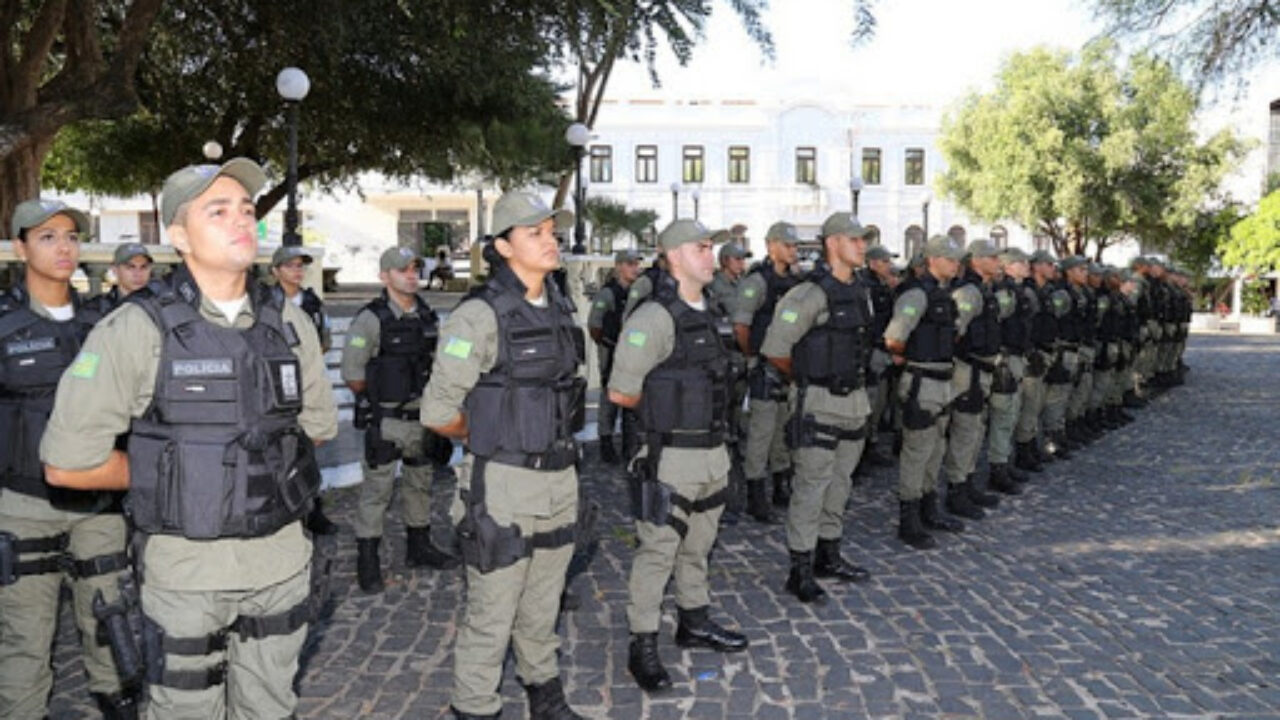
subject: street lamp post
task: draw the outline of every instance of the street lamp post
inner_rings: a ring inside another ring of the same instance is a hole
[[[922,199],[923,231],[925,243],[929,238],[929,208],[932,197],[930,193],[926,191]]]
[[[670,187],[672,198],[672,221],[676,220],[679,216],[678,203],[678,197],[680,186],[678,182],[671,182]]]
[[[276,80],[276,89],[289,108],[289,138],[288,147],[287,204],[285,216],[285,226],[282,241],[285,246],[301,245],[301,238],[298,231],[297,188],[298,179],[297,166],[297,136],[299,120],[299,104],[309,92],[310,84],[309,79],[305,72],[295,67],[287,67],[278,74]]]
[[[863,181],[861,177],[854,175],[849,182],[849,187],[851,192],[852,208],[853,216],[857,217],[859,209],[859,200],[860,192],[863,186]]]
[[[694,220],[700,220],[700,189],[695,187],[691,194],[694,208]]]
[[[568,127],[565,133],[565,139],[574,148],[575,158],[575,212],[574,243],[570,252],[575,255],[582,255],[586,253],[585,240],[585,230],[583,214],[584,194],[582,179],[582,159],[585,153],[585,148],[590,139],[590,132],[586,125],[582,123],[575,122]]]

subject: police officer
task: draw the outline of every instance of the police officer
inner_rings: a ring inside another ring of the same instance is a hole
[[[893,259],[898,256],[881,245],[874,245],[867,249],[865,256],[866,266],[858,271],[861,282],[868,288],[874,313],[869,335],[872,345],[867,383],[871,404],[870,424],[867,429],[866,446],[862,460],[873,465],[885,466],[893,464],[892,459],[877,443],[879,425],[886,409],[895,377],[891,357],[884,345],[884,331],[893,315],[894,289],[898,282],[893,267]]]
[[[895,303],[893,316],[885,332],[886,347],[894,356],[894,364],[905,365],[898,392],[902,408],[903,440],[899,461],[899,538],[915,549],[935,548],[936,542],[925,528],[960,533],[964,528],[963,523],[942,513],[938,506],[936,490],[938,473],[944,456],[950,406],[953,399],[952,379],[958,311],[949,285],[958,272],[965,250],[956,240],[945,236],[933,236],[925,245],[923,270],[903,283],[902,292]]]
[[[406,564],[411,567],[456,568],[459,560],[435,545],[430,536],[430,487],[435,468],[448,464],[452,443],[423,429],[419,421],[420,396],[430,372],[439,332],[438,317],[417,291],[422,260],[411,247],[392,247],[382,252],[379,268],[384,290],[352,317],[342,355],[341,377],[357,397],[357,427],[365,431],[365,451],[362,461],[363,478],[355,521],[358,584],[364,592],[379,592],[384,588],[379,550],[384,528],[384,517],[393,493],[397,462],[403,465],[401,499],[406,531]]]
[[[81,239],[90,233],[88,216],[57,201],[28,200],[16,206],[12,222],[13,250],[25,266],[17,283],[0,297],[0,345],[4,350],[0,370],[0,502],[0,718],[45,718],[53,679],[50,657],[64,579],[70,584],[90,690],[107,718],[136,718],[132,695],[123,690],[109,650],[95,642],[98,623],[90,608],[95,592],[115,600],[118,577],[127,565],[125,523],[116,499],[104,493],[67,491],[47,486],[38,450],[53,403],[58,378],[71,363],[99,314],[82,302],[69,281],[77,266]]]
[[[766,487],[770,472],[774,482],[773,503],[786,506],[790,493],[791,460],[785,441],[785,425],[789,414],[786,381],[773,365],[757,357],[778,300],[801,280],[793,271],[796,261],[799,238],[792,223],[776,222],[766,232],[767,257],[749,271],[740,282],[733,317],[734,329],[739,349],[749,359],[748,378],[749,413],[744,468],[748,491],[748,513],[759,522],[770,524],[777,522],[773,516]]]
[[[655,286],[655,282],[661,273],[667,271],[668,267],[667,261],[663,252],[659,251],[651,265],[642,272],[638,276],[632,284],[627,295],[626,303],[623,313],[624,318],[630,316],[637,306],[651,295]]]
[[[116,283],[110,290],[86,301],[87,305],[104,317],[117,307],[128,295],[144,287],[150,282],[153,266],[153,259],[144,245],[140,243],[131,242],[118,245],[114,251],[111,269],[115,275]]]
[[[1040,421],[1040,428],[1045,439],[1044,447],[1054,459],[1069,459],[1071,451],[1080,447],[1066,433],[1066,412],[1079,369],[1080,315],[1076,313],[1076,296],[1071,291],[1068,273],[1083,274],[1085,261],[1081,256],[1071,256],[1058,262],[1052,281],[1041,286],[1041,305],[1055,315],[1057,328],[1054,360],[1045,376],[1046,391]]]
[[[222,165],[189,166],[169,176],[162,190],[161,218],[184,261],[169,277],[139,292],[91,333],[75,362],[63,376],[41,453],[51,485],[87,489],[124,489],[134,532],[134,559],[141,581],[141,608],[147,620],[148,654],[149,718],[289,717],[297,707],[293,684],[311,610],[311,544],[300,522],[320,481],[312,443],[336,436],[336,409],[318,343],[305,314],[248,274],[257,253],[254,197],[267,179],[257,163],[238,157]],[[127,452],[113,449],[116,435],[131,429]]]
[[[1096,358],[1097,312],[1096,297],[1089,283],[1091,264],[1086,258],[1075,256],[1079,259],[1068,258],[1065,262],[1069,267],[1065,272],[1067,287],[1073,296],[1073,321],[1078,334],[1078,366],[1067,407],[1066,417],[1068,438],[1082,447],[1101,436],[1086,425],[1085,418],[1088,402],[1092,395],[1094,365]]]
[[[792,417],[786,429],[796,471],[786,525],[790,567],[785,589],[806,604],[824,599],[825,592],[814,576],[849,582],[869,579],[869,572],[844,560],[840,553],[845,507],[851,491],[851,477],[863,450],[871,408],[866,391],[866,376],[874,312],[868,288],[854,273],[864,263],[868,232],[849,213],[837,212],[825,219],[820,235],[826,263],[780,299],[759,353],[794,383],[791,393]]]
[[[746,637],[717,625],[709,616],[708,564],[724,502],[730,463],[725,444],[729,396],[729,358],[716,329],[717,317],[709,308],[710,296],[704,291],[714,275],[713,242],[728,233],[710,231],[696,220],[674,220],[657,237],[670,269],[657,277],[650,300],[639,306],[624,326],[609,390],[615,403],[639,410],[645,446],[635,463],[633,493],[638,543],[629,581],[628,623],[631,631],[628,668],[639,685],[648,692],[670,688],[671,681],[659,658],[657,640],[664,589],[674,574],[679,622],[675,641],[682,647],[705,647],[725,653],[747,648]]]
[[[721,518],[726,525],[736,525],[745,509],[745,476],[743,468],[743,452],[746,443],[743,406],[747,391],[746,382],[747,359],[738,347],[733,327],[733,317],[738,291],[738,285],[745,272],[746,260],[751,254],[744,248],[745,239],[737,235],[732,235],[718,250],[719,267],[714,274],[709,290],[713,303],[713,311],[718,317],[718,330],[729,354],[731,373],[728,435],[726,441],[730,454],[731,466],[727,502]],[[734,227],[746,229],[739,225]]]
[[[329,319],[325,311],[323,302],[311,288],[302,286],[307,268],[314,260],[313,254],[303,246],[283,245],[273,253],[270,271],[287,300],[302,309],[311,320],[319,339],[322,351],[327,353],[331,346],[331,335]],[[305,521],[306,526],[313,534],[330,535],[337,533],[338,526],[325,515],[320,498],[317,498]]]
[[[998,254],[1002,276],[994,289],[1001,311],[1000,336],[1001,357],[993,378],[992,393],[989,399],[989,414],[987,444],[989,469],[988,487],[1007,494],[1018,494],[1022,490],[1015,484],[1029,479],[1012,463],[1014,435],[1022,404],[1024,380],[1027,376],[1027,356],[1032,350],[1032,322],[1036,311],[1035,296],[1024,284],[1029,274],[1028,255],[1018,248],[1007,248]]]
[[[586,382],[578,374],[582,358],[581,331],[575,326],[573,304],[547,276],[560,264],[560,251],[552,229],[569,227],[573,214],[549,209],[536,194],[510,191],[496,201],[493,213],[494,238],[490,280],[455,308],[441,328],[442,343],[424,395],[422,423],[440,434],[465,440],[468,452],[458,470],[459,498],[452,507],[466,566],[467,602],[455,642],[452,710],[457,718],[497,717],[503,705],[499,690],[508,646],[514,644],[517,673],[526,688],[533,720],[577,718],[565,701],[557,664],[558,639],[555,624],[567,568],[572,555],[578,495],[576,430],[581,429]]]
[[[1093,381],[1089,397],[1085,400],[1084,427],[1096,437],[1115,427],[1105,416],[1106,399],[1110,392],[1113,372],[1119,353],[1120,310],[1105,279],[1110,269],[1096,263],[1090,263],[1087,282],[1094,299],[1095,315],[1095,351],[1093,363]]]
[[[640,255],[624,248],[616,253],[614,272],[593,299],[588,319],[588,332],[597,346],[601,389],[597,418],[600,457],[603,462],[615,465],[618,461],[617,449],[612,441],[619,409],[607,397],[608,380],[612,367],[613,356],[621,328],[629,289],[640,273],[639,265]],[[631,423],[631,414],[622,413],[623,419],[624,445],[630,436],[627,425]],[[629,447],[623,450],[624,455],[630,456]]]

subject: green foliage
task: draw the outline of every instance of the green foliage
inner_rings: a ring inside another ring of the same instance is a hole
[[[1245,215],[1242,207],[1235,203],[1227,203],[1218,208],[1201,211],[1193,222],[1184,232],[1170,238],[1166,242],[1152,246],[1165,251],[1178,264],[1186,267],[1199,277],[1204,277],[1213,266],[1221,245],[1230,238],[1231,228]]]
[[[658,216],[656,212],[646,209],[630,210],[622,203],[605,197],[592,197],[587,200],[583,214],[591,223],[593,236],[598,239],[608,240],[610,244],[621,234],[631,235],[638,247],[643,241],[644,233],[652,227]]]
[[[1031,232],[1050,236],[1058,253],[1083,253],[1091,241],[1097,257],[1111,243],[1126,236],[1161,243],[1194,224],[1205,199],[1213,195],[1231,163],[1242,155],[1247,145],[1226,131],[1200,144],[1193,126],[1196,98],[1165,61],[1141,54],[1121,65],[1115,44],[1104,40],[1088,46],[1078,55],[1042,48],[1011,56],[1000,70],[994,92],[970,95],[944,117],[940,145],[950,167],[940,178],[940,189],[976,217],[989,221],[1014,220]]]
[[[1254,315],[1261,315],[1271,308],[1267,290],[1270,281],[1250,281],[1245,283],[1241,291],[1241,308],[1243,312]]]
[[[1224,266],[1240,269],[1247,273],[1257,273],[1268,272],[1280,266],[1280,189],[1263,198],[1255,212],[1231,226],[1229,238],[1225,239],[1218,248]]]

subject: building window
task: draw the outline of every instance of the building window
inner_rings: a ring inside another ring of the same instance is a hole
[[[635,183],[656,183],[658,179],[658,158],[657,147],[653,145],[641,145],[636,147],[636,162]]]
[[[743,184],[750,182],[750,149],[746,146],[731,146],[728,151],[728,182]]]
[[[905,172],[904,181],[906,185],[923,185],[925,178],[924,150],[920,148],[908,148],[905,152]]]
[[[703,146],[688,145],[683,147],[682,160],[682,180],[686,183],[702,183],[704,179],[704,150]]]
[[[864,148],[862,152],[862,178],[865,185],[877,185],[881,184],[881,150],[878,148]]]
[[[881,232],[877,225],[872,224],[867,226],[866,227],[866,237],[869,246],[874,245],[879,245],[881,241]]]
[[[910,259],[923,252],[925,241],[923,229],[917,225],[911,225],[906,230],[904,236],[904,245],[906,258]]]
[[[991,233],[991,238],[993,243],[998,249],[1003,250],[1008,249],[1008,232],[1003,226],[997,225],[992,228]]]
[[[813,147],[798,147],[796,150],[796,167],[795,180],[797,183],[813,185],[817,183],[816,162],[816,149]]]
[[[160,239],[158,226],[155,214],[152,211],[138,212],[139,242],[146,244],[158,244]]]
[[[590,148],[590,171],[589,175],[591,183],[612,183],[612,148],[608,145],[595,145]]]

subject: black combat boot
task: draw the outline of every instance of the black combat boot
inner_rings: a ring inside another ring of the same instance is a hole
[[[628,670],[642,689],[651,692],[665,690],[672,687],[672,682],[659,657],[656,633],[632,633],[629,650]]]
[[[802,552],[790,551],[790,558],[791,563],[789,575],[784,589],[795,596],[803,603],[825,602],[826,594],[824,590],[814,577],[813,558],[813,552]]]
[[[1063,430],[1048,432],[1049,441],[1052,445],[1052,453],[1055,460],[1066,460],[1072,457],[1071,452],[1072,446]]]
[[[766,479],[747,480],[748,502],[747,511],[751,517],[762,524],[775,525],[780,522],[774,515],[766,490]]]
[[[568,705],[564,695],[561,681],[558,677],[537,685],[530,684],[524,686],[528,699],[529,704],[530,720],[583,720],[583,716],[577,714]]]
[[[457,557],[434,545],[431,538],[429,526],[417,527],[406,526],[407,537],[406,546],[406,564],[411,567],[426,567],[443,570],[449,570],[459,567],[460,561]]]
[[[483,715],[467,713],[461,711],[450,705],[450,710],[455,720],[497,720],[501,715],[501,711],[496,713]]]
[[[937,491],[932,491],[924,494],[919,502],[920,517],[923,527],[929,530],[939,530],[949,532],[963,532],[964,524],[959,520],[948,516],[942,512],[938,505]]]
[[[1117,417],[1122,424],[1129,424],[1135,420],[1135,416],[1125,411],[1125,405],[1121,404],[1113,406]]]
[[[921,519],[920,500],[899,502],[900,509],[898,538],[915,549],[926,550],[936,547],[936,540],[924,530]]]
[[[998,492],[1009,495],[1018,495],[1022,493],[1022,487],[1011,477],[1009,465],[1002,463],[990,465],[990,470],[988,482],[988,486],[992,489]]]
[[[727,497],[721,517],[721,523],[726,526],[733,526],[738,524],[745,509],[744,487],[745,481],[740,462],[735,459],[731,459],[731,466],[726,489]]]
[[[981,520],[986,516],[982,508],[973,503],[967,481],[949,485],[945,502],[946,510],[954,515],[971,520]]]
[[[790,501],[791,496],[793,469],[789,468],[781,471],[774,472],[772,476],[773,482],[773,492],[772,501],[775,506],[784,507],[788,506]]]
[[[870,572],[864,568],[850,563],[840,555],[840,539],[825,539],[819,538],[816,546],[814,568],[814,573],[817,578],[833,578],[846,582],[862,582],[870,579]]]
[[[612,435],[601,435],[598,440],[599,444],[599,453],[601,462],[610,465],[618,465],[619,459],[614,444]]]
[[[1044,464],[1049,464],[1057,459],[1056,451],[1057,447],[1053,442],[1051,432],[1045,431],[1042,436],[1032,441],[1031,446],[1039,461]]]
[[[894,464],[893,458],[881,448],[875,437],[869,438],[865,449],[862,456],[863,462],[873,467],[886,467]]]
[[[740,633],[725,628],[710,619],[707,606],[697,608],[689,609],[678,608],[678,626],[675,638],[677,646],[684,648],[704,647],[723,653],[741,651],[748,647],[748,639]]]
[[[965,482],[961,484],[964,488],[972,502],[979,507],[984,508],[996,508],[999,504],[999,497],[994,494],[985,492],[978,487],[976,473],[972,473],[967,477]]]
[[[320,535],[327,536],[336,534],[339,529],[338,525],[330,520],[323,511],[321,500],[318,496],[313,502],[312,508],[304,520],[305,527],[314,535]]]
[[[1092,439],[1082,428],[1079,420],[1067,420],[1065,434],[1069,444],[1074,444],[1073,450],[1084,447]]]
[[[1015,463],[1019,468],[1028,472],[1037,473],[1042,472],[1044,469],[1038,455],[1033,446],[1033,442],[1019,442],[1017,445],[1016,458]]]
[[[110,694],[94,693],[93,696],[104,720],[138,720],[139,714],[137,703],[138,697],[131,693],[122,692]]]
[[[1007,462],[1004,463],[1008,477],[1016,483],[1028,483],[1031,477],[1025,472],[1017,468],[1016,463]]]
[[[357,538],[357,573],[358,585],[363,592],[370,593],[381,592],[384,588],[384,583],[381,571],[379,553],[380,537],[372,538]]]

